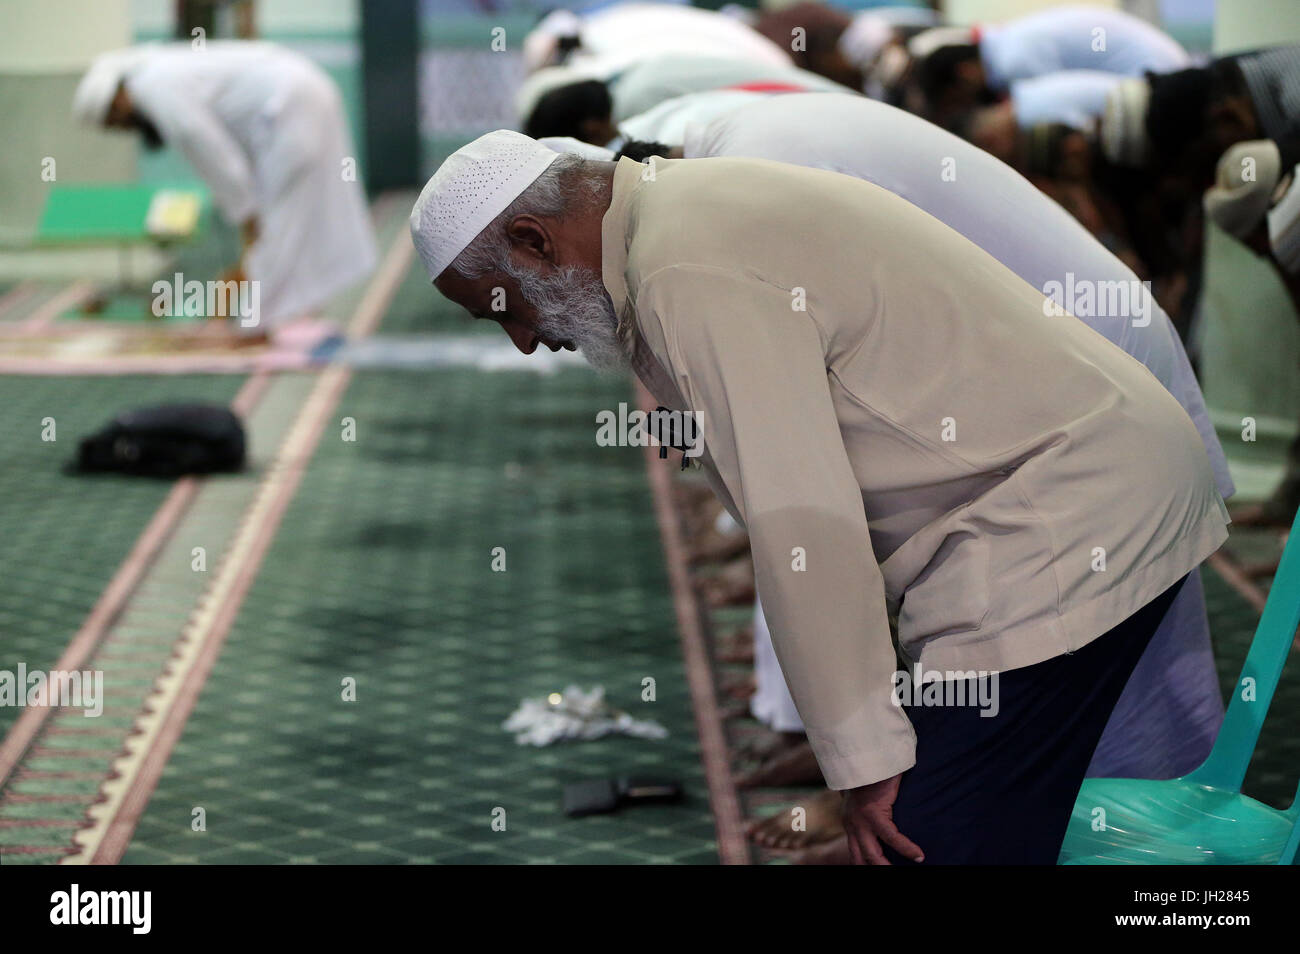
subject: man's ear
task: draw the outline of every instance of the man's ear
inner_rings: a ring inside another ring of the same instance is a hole
[[[555,248],[547,225],[535,216],[525,214],[517,216],[507,226],[506,232],[512,246],[512,252],[516,252],[527,259],[550,262],[554,262]]]

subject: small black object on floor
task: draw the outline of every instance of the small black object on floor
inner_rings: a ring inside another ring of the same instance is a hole
[[[246,456],[246,436],[241,420],[226,406],[203,404],[173,404],[134,410],[120,414],[99,431],[80,442],[77,457],[68,467],[74,473],[94,473],[111,472],[164,478],[242,470]]]
[[[566,785],[563,794],[563,809],[566,815],[573,817],[612,812],[625,805],[671,803],[679,801],[683,794],[680,782],[675,780],[625,776],[619,778],[589,780]]]

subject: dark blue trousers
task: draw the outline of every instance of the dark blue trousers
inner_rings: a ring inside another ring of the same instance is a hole
[[[1138,661],[1182,583],[1181,580],[1142,609],[1078,651],[998,675],[998,715],[982,718],[978,705],[946,706],[910,705],[905,709],[917,734],[916,765],[903,775],[894,809],[894,823],[925,852],[925,864],[1003,865],[1022,864],[1055,865],[1079,787],[1110,715]],[[968,680],[966,699],[978,699],[976,680]],[[885,852],[893,864],[912,864],[886,847]]]

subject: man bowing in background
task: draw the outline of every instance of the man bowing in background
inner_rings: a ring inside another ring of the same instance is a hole
[[[239,264],[225,277],[258,281],[261,313],[249,331],[266,335],[291,319],[309,313],[372,271],[378,255],[339,94],[331,80],[309,60],[288,50],[265,42],[219,41],[197,48],[184,44],[143,45],[100,55],[84,76],[74,96],[73,114],[85,123],[141,132],[147,145],[178,148],[207,184],[222,216],[241,231],[242,249]]]

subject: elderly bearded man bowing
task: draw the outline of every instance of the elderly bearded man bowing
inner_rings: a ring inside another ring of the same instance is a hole
[[[857,862],[1054,863],[1078,787],[1111,709],[1184,576],[1226,539],[1226,513],[1196,429],[1174,398],[1138,363],[1077,321],[1045,317],[1044,296],[964,237],[888,191],[837,173],[748,159],[598,162],[557,154],[518,134],[498,130],[454,153],[425,187],[411,215],[415,244],[439,291],[478,316],[498,320],[520,349],[578,347],[598,366],[630,365],[664,406],[696,415],[704,436],[703,462],[718,495],[750,533],[758,581],[780,662],[828,785],[842,791],[851,850]],[[899,613],[899,646],[912,678],[942,678],[944,692],[899,691],[888,611]]]

